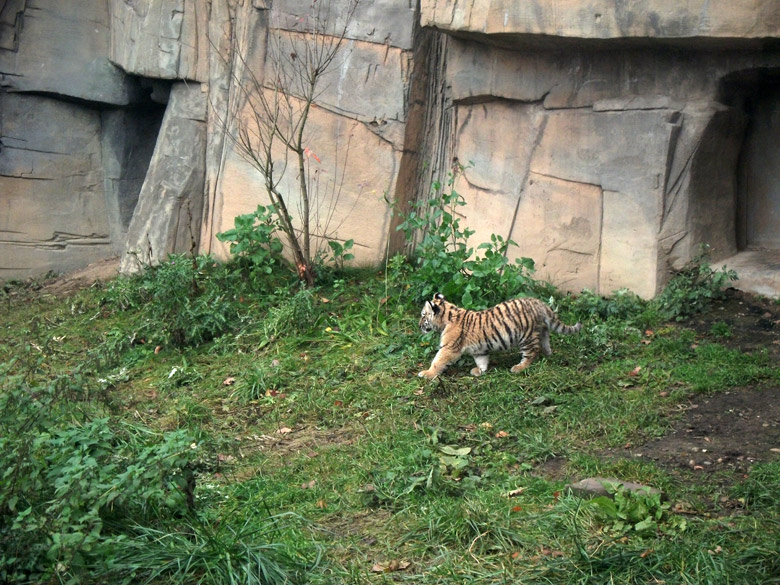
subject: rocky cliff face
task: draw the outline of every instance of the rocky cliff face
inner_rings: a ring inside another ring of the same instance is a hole
[[[513,254],[535,258],[540,275],[574,291],[587,287],[605,294],[623,286],[649,297],[706,242],[717,259],[744,247],[777,245],[780,219],[780,179],[771,161],[780,156],[774,136],[780,91],[780,5],[760,0],[737,0],[726,5],[700,1],[647,0],[629,4],[609,0],[516,2],[421,0],[419,8],[391,0],[361,2],[347,29],[347,41],[331,67],[307,125],[308,165],[323,211],[318,234],[354,240],[358,263],[376,262],[401,246],[387,199],[403,204],[427,196],[432,180],[444,180],[455,159],[465,167],[454,186],[470,202],[464,211],[480,242],[494,231],[519,243]],[[267,202],[263,179],[239,154],[225,132],[247,109],[241,83],[250,73],[261,78],[269,69],[270,47],[307,33],[312,3],[301,0],[136,0],[9,0],[0,10],[0,138],[0,279],[69,270],[111,254],[122,255],[122,269],[129,272],[174,252],[227,253],[215,234],[232,227],[233,217]],[[298,177],[290,171],[281,184],[294,184]],[[343,25],[334,13],[331,34]]]

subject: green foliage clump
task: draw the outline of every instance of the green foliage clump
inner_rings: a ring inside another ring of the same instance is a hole
[[[697,256],[693,259],[671,279],[663,291],[651,302],[662,318],[669,320],[682,320],[705,310],[710,304],[713,299],[721,298],[725,287],[731,282],[738,279],[736,272],[725,267],[720,270],[713,269],[708,259],[708,251],[706,245]]]
[[[712,301],[723,297],[724,291],[728,283],[737,279],[736,272],[725,267],[720,270],[713,269],[708,259],[706,248],[683,269],[673,276],[660,294],[649,301],[641,298],[634,293],[626,289],[619,290],[609,297],[603,297],[587,289],[575,298],[566,299],[564,304],[582,319],[619,322],[642,328],[653,327],[664,321],[681,321],[707,309]],[[728,335],[725,329],[719,328],[718,334]]]
[[[277,209],[272,205],[267,206],[259,205],[253,213],[239,215],[234,218],[234,228],[217,234],[217,238],[223,242],[228,242],[230,252],[234,257],[236,264],[242,269],[247,271],[251,278],[256,284],[269,275],[281,264],[282,242],[276,235],[279,228]]]
[[[472,309],[481,309],[511,297],[532,293],[535,283],[531,277],[534,269],[533,261],[528,258],[518,258],[513,264],[507,259],[509,247],[517,245],[512,241],[503,239],[500,235],[492,234],[490,242],[480,243],[476,249],[469,245],[469,238],[474,234],[473,230],[461,225],[458,208],[466,205],[465,199],[453,189],[446,193],[438,182],[434,187],[434,196],[427,201],[416,203],[397,229],[403,231],[408,242],[412,242],[419,236],[412,255],[411,266],[407,267],[395,261],[395,279],[407,281],[414,297],[419,301],[429,298],[436,292],[440,292],[457,304]]]
[[[185,513],[190,505],[193,486],[192,466],[198,452],[191,447],[194,439],[182,430],[159,434],[115,425],[106,417],[96,418],[86,417],[72,404],[63,384],[55,383],[44,386],[28,386],[19,376],[0,379],[0,467],[3,471],[0,486],[0,580],[7,582],[42,582],[53,578],[77,580],[82,574],[96,570],[115,547],[128,538],[118,526],[145,522],[155,518]]]
[[[147,342],[180,347],[197,345],[209,341],[226,333],[236,324],[240,313],[240,297],[246,287],[240,273],[206,255],[200,255],[192,258],[181,255],[170,255],[167,261],[155,266],[148,267],[142,274],[126,278],[120,278],[110,283],[104,295],[104,301],[108,306],[121,310],[138,310],[145,318],[136,333],[137,337]]]
[[[653,536],[660,528],[669,533],[681,532],[685,530],[687,523],[684,518],[678,517],[670,514],[670,504],[664,501],[660,493],[647,490],[628,490],[621,484],[616,485],[608,484],[604,486],[608,490],[609,496],[600,496],[590,500],[590,504],[596,511],[606,531],[616,535],[633,534],[641,536]]]

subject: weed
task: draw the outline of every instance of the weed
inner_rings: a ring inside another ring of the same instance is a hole
[[[708,259],[708,248],[703,246],[701,252],[673,277],[661,293],[652,302],[665,320],[680,320],[702,311],[709,305],[712,300],[722,296],[724,287],[730,282],[738,279],[736,272],[728,269],[724,266],[721,270],[714,270],[711,266]]]
[[[685,530],[687,522],[683,517],[669,515],[670,504],[662,500],[662,495],[658,492],[653,492],[648,489],[642,490],[627,490],[622,484],[604,484],[610,496],[600,496],[592,499],[589,504],[596,508],[599,516],[607,531],[619,535],[634,533],[641,536],[654,535],[662,524],[665,531],[680,532]]]
[[[235,327],[238,320],[240,295],[240,280],[237,274],[208,256],[189,258],[179,255],[171,255],[166,262],[153,267],[149,267],[139,276],[118,279],[108,286],[104,296],[104,302],[117,310],[137,309],[142,311],[143,318],[138,327],[136,335],[151,343],[181,347],[195,345],[214,339]]]
[[[238,267],[247,271],[254,286],[263,286],[267,284],[268,277],[281,263],[283,245],[281,241],[275,234],[280,229],[277,211],[273,205],[266,206],[258,205],[257,209],[251,213],[235,216],[234,221],[234,228],[216,235],[219,240],[230,244],[229,248]]]
[[[733,334],[731,327],[725,322],[720,321],[712,324],[710,332],[714,337],[721,338],[730,338]]]
[[[492,234],[490,242],[480,243],[476,249],[469,245],[469,239],[475,231],[461,225],[458,208],[466,205],[465,199],[453,189],[446,193],[438,183],[433,186],[435,195],[425,202],[416,204],[413,210],[407,214],[398,229],[404,232],[407,241],[411,242],[418,238],[412,257],[412,267],[408,270],[397,258],[389,264],[393,280],[399,282],[403,280],[411,289],[413,297],[418,301],[429,298],[436,292],[440,292],[457,304],[472,309],[482,309],[498,302],[529,291],[534,283],[530,276],[534,269],[533,260],[526,258],[517,259],[513,265],[506,256],[510,246],[517,246],[513,241],[503,239],[500,235]],[[448,186],[452,186],[454,177],[450,177]]]

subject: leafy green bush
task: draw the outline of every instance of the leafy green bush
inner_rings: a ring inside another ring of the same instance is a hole
[[[440,292],[453,302],[468,308],[481,309],[511,297],[532,292],[535,283],[531,277],[534,268],[533,261],[528,258],[516,259],[514,264],[507,259],[507,252],[515,243],[495,234],[491,235],[491,241],[479,244],[476,249],[469,245],[469,239],[475,231],[461,225],[457,208],[466,205],[465,199],[454,190],[446,193],[437,182],[434,186],[434,196],[427,201],[416,203],[397,229],[403,231],[408,242],[419,239],[414,248],[410,268],[394,261],[394,278],[399,281],[403,279],[410,287],[411,292],[418,301],[430,298],[436,292]]]
[[[224,334],[237,324],[240,311],[240,299],[245,286],[238,272],[206,255],[191,258],[181,255],[171,255],[166,262],[146,269],[142,274],[128,278],[119,278],[109,284],[104,296],[104,303],[121,310],[132,309],[139,310],[145,318],[136,335],[148,342],[178,346],[188,346],[200,344]]]
[[[604,526],[607,531],[618,535],[629,534],[636,534],[642,536],[653,536],[660,529],[671,533],[684,531],[687,523],[684,518],[669,514],[670,504],[664,501],[659,493],[646,490],[628,490],[621,484],[615,485],[605,485],[611,497],[601,496],[592,499],[589,503],[596,511]]]
[[[251,277],[255,280],[264,275],[270,275],[281,263],[283,246],[281,240],[275,235],[279,228],[277,210],[273,205],[265,206],[259,205],[254,212],[234,217],[234,228],[216,235],[219,240],[230,244],[229,249],[238,265],[248,270]]]
[[[89,418],[64,392],[65,385],[57,383],[31,388],[18,377],[4,377],[0,382],[0,468],[2,472],[0,487],[0,580],[7,582],[39,582],[51,579],[78,580],[79,576],[92,570],[112,548],[127,537],[115,528],[121,518],[123,524],[138,523],[167,515],[186,512],[190,504],[193,487],[192,465],[198,452],[191,448],[194,439],[183,431],[160,434],[112,425],[107,418]]]
[[[700,253],[695,257],[671,279],[663,291],[651,302],[663,318],[669,320],[681,320],[701,312],[707,308],[713,299],[722,298],[724,288],[731,282],[738,279],[736,272],[728,269],[724,266],[721,270],[714,270],[709,263],[707,247],[703,247]]]

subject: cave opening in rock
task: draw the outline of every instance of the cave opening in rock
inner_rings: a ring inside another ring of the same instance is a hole
[[[777,138],[780,134],[780,69],[760,68],[731,74],[722,81],[720,101],[745,116],[745,127],[735,173],[736,193],[734,215],[736,255],[726,259],[727,265],[735,269],[740,277],[738,285],[742,289],[772,297],[780,296],[780,142]]]
[[[141,189],[148,172],[166,109],[171,82],[139,79],[140,86],[145,89],[146,98],[124,107],[105,109],[102,114],[103,140],[103,159],[105,174],[105,191],[113,248],[118,255],[124,248],[127,231],[138,201]]]

